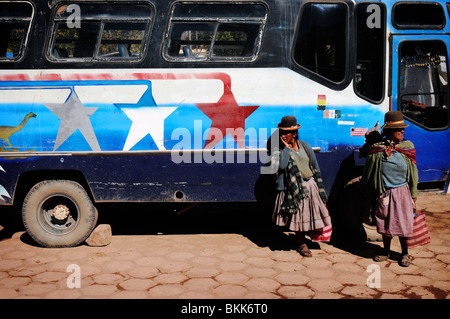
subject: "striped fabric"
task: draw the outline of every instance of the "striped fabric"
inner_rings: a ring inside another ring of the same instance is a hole
[[[425,214],[421,212],[417,212],[417,214],[414,219],[413,232],[407,239],[407,244],[408,248],[412,248],[423,245],[429,244],[431,241],[426,223]]]
[[[310,237],[312,242],[329,242],[331,238],[332,232],[332,227],[333,226],[329,225],[321,229],[310,231],[307,233]]]

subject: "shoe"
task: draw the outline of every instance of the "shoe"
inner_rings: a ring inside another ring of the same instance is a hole
[[[374,261],[379,262],[383,262],[389,259],[389,254],[385,255],[385,254],[381,255],[376,255],[373,259]]]
[[[405,255],[404,254],[399,262],[399,265],[403,267],[408,267],[410,264],[411,266],[412,258],[410,255],[406,254]]]
[[[306,244],[302,244],[298,249],[298,252],[304,257],[312,257],[312,253],[311,252],[307,246]]]

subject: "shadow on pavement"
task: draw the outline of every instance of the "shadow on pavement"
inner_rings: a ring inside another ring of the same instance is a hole
[[[268,247],[272,250],[295,250],[298,246],[294,233],[273,224],[272,219],[272,202],[258,202],[256,203],[201,203],[193,205],[189,203],[117,204],[105,204],[99,205],[99,223],[110,224],[114,235],[141,235],[164,234],[168,235],[183,234],[215,234],[232,233],[241,234],[246,237],[259,247]],[[382,250],[379,246],[368,242],[349,239],[334,232],[331,243],[318,243],[308,242],[309,248],[313,250],[321,249],[321,245],[330,245],[364,258],[371,258]]]
[[[188,203],[106,203],[98,204],[99,217],[98,224],[110,224],[114,235],[152,235],[213,234],[241,234],[260,247],[268,247],[272,250],[295,250],[297,246],[297,241],[294,233],[273,224],[272,219],[272,202],[258,202],[256,203],[200,203],[196,204]],[[365,242],[350,240],[344,237],[333,235],[331,243],[316,243],[308,242],[308,246],[313,250],[321,249],[321,245],[331,245],[348,252],[366,258],[371,258],[380,251],[380,246]],[[25,230],[21,220],[20,209],[13,207],[3,207],[0,216],[0,240],[10,238],[15,233]],[[20,238],[26,244],[36,246],[34,242],[25,232]]]

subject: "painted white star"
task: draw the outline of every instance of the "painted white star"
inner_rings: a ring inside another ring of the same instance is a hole
[[[90,121],[90,117],[99,108],[95,107],[84,107],[75,92],[73,90],[68,100],[64,103],[51,103],[43,104],[61,119],[59,129],[54,147],[54,151],[60,146],[78,129],[82,134],[93,151],[101,151],[100,147]]]
[[[150,134],[159,149],[165,150],[164,143],[164,120],[178,108],[176,107],[151,107],[129,108],[125,108],[121,107],[122,111],[129,117],[132,123],[123,151],[128,151],[148,134]]]
[[[4,187],[1,184],[0,186],[0,200],[4,200],[1,197],[6,197],[11,198],[11,197]],[[6,173],[6,171],[1,167],[3,166],[0,166],[0,170]]]

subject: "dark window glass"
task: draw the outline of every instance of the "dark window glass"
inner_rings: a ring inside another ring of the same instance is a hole
[[[61,4],[56,8],[54,29],[50,55],[53,60],[66,61],[118,61],[126,60],[137,61],[144,57],[145,42],[149,35],[152,16],[152,8],[147,5],[137,4],[110,4],[106,5],[98,4],[79,3],[78,5],[80,15],[79,26],[74,26],[75,21],[73,17],[74,11],[69,5]]]
[[[126,58],[133,57],[140,57],[142,53],[142,43],[145,34],[146,24],[138,23],[124,23],[105,23],[102,34],[98,56],[106,58],[115,57],[122,57]]]
[[[165,45],[164,55],[167,60],[180,62],[187,61],[203,62],[208,61],[252,61],[257,58],[266,19],[266,7],[259,4],[246,4],[214,3],[204,4],[176,3],[173,9]]]
[[[256,39],[258,38],[260,28],[258,24],[247,24],[243,23],[239,24],[231,24],[223,23],[225,24],[220,24],[216,33],[214,44],[213,56],[243,57],[250,57],[254,55],[257,47]]]
[[[356,5],[356,29],[356,58],[355,91],[361,96],[373,102],[380,102],[383,100],[384,88],[384,73],[385,68],[384,64],[385,58],[386,9],[384,5],[380,3],[368,3],[364,2]]]
[[[55,35],[55,39],[52,53],[54,57],[61,58],[92,58],[94,55],[98,34],[101,26],[100,23],[96,23],[82,22],[80,28],[69,28],[66,23],[58,23]]]
[[[31,23],[33,12],[32,6],[28,3],[22,2],[18,3],[8,2],[0,2],[0,61],[17,61],[23,56],[27,38]]]
[[[173,24],[170,36],[170,44],[168,54],[173,57],[179,57],[200,59],[205,60],[209,55],[212,41],[215,29],[215,24],[211,23],[176,23]]]
[[[306,3],[302,10],[298,27],[294,50],[294,61],[303,67],[310,71],[336,83],[342,82],[345,78],[346,74],[346,68],[347,46],[346,42],[347,36],[347,30],[348,8],[346,4],[328,3]]]
[[[393,11],[393,24],[396,28],[401,29],[411,28],[416,29],[442,29],[445,25],[445,15],[443,7],[439,4],[434,2],[429,2],[413,3],[407,2],[409,3],[400,3],[394,6]]]
[[[440,41],[408,41],[401,44],[399,56],[399,108],[408,119],[426,128],[435,129],[443,129],[448,127],[449,121],[449,114],[448,110],[449,104],[448,69],[448,55],[446,47],[444,43]]]
[[[201,17],[206,19],[211,18],[240,18],[244,19],[261,18],[265,18],[266,14],[266,9],[263,5],[253,4],[250,5],[246,4],[221,4],[217,3],[209,4],[187,4],[179,3],[174,8],[172,17],[173,19],[180,18],[197,18]]]

